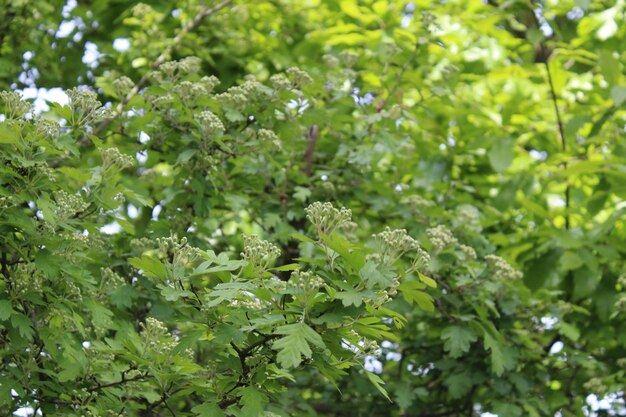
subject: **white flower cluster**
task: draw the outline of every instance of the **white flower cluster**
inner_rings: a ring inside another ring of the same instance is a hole
[[[459,248],[461,252],[464,256],[466,260],[475,260],[477,259],[477,255],[475,249],[467,245],[461,244]]]
[[[216,86],[220,85],[220,80],[216,77],[212,75],[210,76],[204,76],[200,79],[199,83],[203,85],[207,94],[208,94],[212,93]]]
[[[289,67],[286,72],[289,78],[291,78],[293,87],[295,88],[299,88],[303,86],[309,85],[313,83],[313,80],[309,74],[305,71],[299,68],[295,67]]]
[[[131,167],[135,164],[135,160],[133,157],[123,154],[115,147],[100,150],[100,154],[102,159],[102,168],[104,172],[110,168],[124,169]]]
[[[457,239],[448,228],[442,225],[435,226],[437,227],[427,229],[426,233],[432,245],[435,252],[438,252],[450,246],[456,245],[459,241]]]
[[[458,226],[466,229],[474,231],[479,232],[482,228],[480,221],[480,214],[477,208],[469,204],[465,204],[460,206],[456,209],[457,218],[456,216],[455,222]]]
[[[268,268],[272,262],[276,260],[281,254],[281,250],[271,242],[263,240],[254,235],[243,235],[244,245],[243,252],[240,254],[242,258],[250,263],[257,270],[264,270]]]
[[[44,285],[45,278],[40,271],[36,268],[34,263],[26,263],[22,264],[18,264],[13,273],[12,285],[11,290],[14,296],[18,298],[23,296],[30,292],[39,293],[41,292]]]
[[[4,113],[7,119],[14,119],[22,116],[30,112],[32,108],[32,106],[30,102],[23,100],[21,95],[19,92],[9,91],[2,91],[0,94],[0,99],[4,104]]]
[[[312,291],[315,291],[322,287],[325,283],[323,279],[317,275],[311,272],[299,271],[293,271],[289,280],[288,285],[301,291],[305,293],[308,293]]]
[[[89,205],[80,195],[70,194],[62,190],[60,190],[53,193],[56,203],[56,211],[58,216],[62,218],[69,218],[73,216],[86,210]]]
[[[143,330],[141,334],[144,343],[149,350],[159,354],[169,354],[176,345],[176,343],[172,338],[167,328],[163,323],[156,319],[151,317],[148,317],[143,325]]]
[[[207,110],[200,113],[195,117],[199,125],[202,132],[205,137],[212,136],[218,136],[222,135],[225,131],[224,125],[220,119],[212,112]]]
[[[122,285],[126,284],[126,280],[110,268],[101,268],[101,274],[103,283],[110,289],[118,287]]]
[[[221,104],[240,109],[244,107],[249,101],[254,100],[266,92],[266,88],[256,80],[252,79],[248,79],[240,85],[231,87],[225,92],[217,95],[216,97]]]
[[[339,60],[336,56],[330,54],[326,54],[322,57],[326,65],[330,68],[334,68],[340,65],[340,61]]]
[[[315,227],[318,233],[328,235],[338,229],[349,227],[351,223],[352,214],[351,210],[344,207],[337,209],[329,202],[322,203],[320,202],[314,202],[305,209],[307,218]]]
[[[270,82],[275,89],[279,90],[283,90],[291,88],[291,81],[283,74],[275,74],[270,77]]]
[[[61,126],[57,121],[49,120],[39,116],[33,118],[35,133],[36,135],[43,138],[56,138],[61,131]]]
[[[122,77],[116,78],[113,82],[113,87],[118,98],[124,98],[132,89],[135,85],[133,81],[129,77],[125,76],[120,76]]]
[[[207,93],[205,85],[201,83],[196,83],[186,80],[176,84],[172,87],[171,91],[177,95],[186,106],[191,106],[195,100],[206,95]]]
[[[507,261],[500,257],[496,255],[486,255],[485,259],[488,263],[495,277],[503,279],[512,280],[522,278],[523,274],[519,271],[515,270]]]
[[[169,263],[174,264],[180,264],[184,265],[195,260],[198,255],[200,250],[187,244],[187,238],[183,237],[179,239],[175,235],[164,238],[157,238],[156,242],[158,246],[160,257]]]
[[[414,194],[415,195],[410,195],[405,197],[400,200],[401,203],[409,206],[413,208],[429,208],[435,206],[434,202],[426,199],[418,195]]]
[[[420,249],[420,245],[415,239],[408,235],[407,231],[404,229],[393,229],[386,227],[384,231],[373,235],[381,247],[383,261],[393,262],[405,253],[414,250]]]
[[[201,58],[190,56],[177,61],[169,61],[160,65],[157,72],[153,73],[153,76],[158,79],[176,80],[179,76],[190,74],[195,74],[199,72],[201,68]]]
[[[260,141],[264,143],[272,143],[275,147],[279,148],[281,147],[281,143],[278,137],[274,131],[267,129],[259,129],[257,132],[257,136]]]
[[[348,67],[352,67],[357,63],[359,56],[358,54],[353,52],[347,51],[341,51],[340,56],[343,61],[345,66]]]
[[[17,203],[17,198],[16,200],[14,196],[4,196],[0,197],[0,210],[9,208],[15,206]]]
[[[80,89],[75,87],[75,88],[65,91],[69,99],[69,105],[74,114],[73,122],[78,125],[87,125],[91,123],[100,121],[105,118],[108,112],[107,109],[103,108],[101,103],[98,99],[97,94],[93,91],[86,89]]]
[[[147,251],[155,248],[154,240],[150,239],[151,238],[141,237],[143,238],[133,239],[130,242],[130,247],[133,252],[140,255]]]

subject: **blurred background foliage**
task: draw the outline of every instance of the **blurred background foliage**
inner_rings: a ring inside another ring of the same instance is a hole
[[[307,229],[304,208],[313,201],[331,201],[351,209],[358,224],[352,236],[364,241],[387,226],[407,229],[431,254],[430,275],[437,281],[433,309],[416,307],[400,297],[391,301],[392,309],[402,313],[409,322],[382,342],[380,351],[365,358],[367,367],[385,380],[391,403],[357,369],[330,385],[322,372],[298,370],[284,392],[273,391],[269,410],[279,415],[344,416],[469,416],[489,412],[500,416],[623,415],[626,352],[624,255],[626,251],[625,199],[626,3],[622,0],[510,0],[388,1],[384,0],[156,1],[91,0],[78,2],[10,0],[0,12],[0,88],[24,91],[49,118],[64,118],[63,106],[44,101],[53,91],[88,85],[115,111],[113,120],[86,129],[92,140],[72,140],[62,154],[48,158],[68,183],[79,190],[84,168],[94,166],[102,143],[137,157],[138,167],[119,173],[118,184],[107,195],[125,194],[123,208],[100,215],[94,225],[109,225],[111,246],[97,263],[132,252],[131,239],[184,235],[196,247],[238,253],[243,233],[257,233],[281,246],[284,265],[307,255],[291,236]],[[207,153],[188,129],[199,108],[209,108],[222,119],[227,133],[217,152]],[[232,88],[251,78],[275,89],[270,99],[262,92],[241,91],[246,100],[209,99],[188,92],[183,82],[198,82],[203,75],[218,77],[217,93],[236,94]],[[494,252],[525,273],[521,280],[502,280],[461,249],[461,244],[474,248],[480,257]],[[200,71],[163,81],[152,74],[163,62],[198,56]],[[458,245],[438,252],[426,230],[444,224],[458,239]],[[132,304],[143,302],[172,327],[177,316],[163,304],[149,303],[151,294],[131,293]],[[292,74],[291,89],[277,87],[271,76],[299,67],[311,76],[310,86]],[[183,397],[171,403],[176,415],[191,415]],[[272,129],[277,142],[259,140],[259,129]],[[139,86],[138,91],[119,89],[123,75]]]

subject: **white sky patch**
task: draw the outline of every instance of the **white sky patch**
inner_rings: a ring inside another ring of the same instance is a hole
[[[127,213],[130,218],[133,219],[137,218],[139,214],[139,210],[133,205],[132,204],[128,204],[127,209]]]
[[[75,0],[68,0],[62,10],[62,16],[65,18],[69,18],[70,16],[71,11],[77,6],[77,1]]]
[[[554,343],[550,349],[549,353],[554,355],[555,354],[559,354],[557,353],[561,352],[564,347],[564,346],[563,342],[559,341],[558,341]]]
[[[26,88],[22,90],[16,90],[21,92],[24,99],[33,99],[34,112],[37,114],[50,110],[49,105],[45,102],[55,102],[66,106],[69,102],[69,98],[62,89],[57,87],[49,89],[32,87],[30,88]]]
[[[126,38],[116,38],[113,42],[113,47],[116,51],[121,52],[123,52],[127,50],[131,45],[130,41]]]
[[[140,165],[144,165],[148,158],[148,156],[147,149],[136,153],[136,158]]]
[[[365,359],[364,364],[364,368],[370,372],[376,373],[377,374],[381,374],[383,371],[383,364],[376,357],[372,356],[366,356]]]
[[[566,204],[565,200],[562,197],[558,195],[548,195],[547,198],[548,205],[551,207],[564,207]]]
[[[13,414],[14,416],[25,417],[29,417],[33,416],[34,408],[29,406],[27,407],[23,407],[16,410]],[[42,411],[38,409],[36,414],[38,415],[42,415]]]
[[[413,17],[410,15],[404,15],[401,21],[401,27],[404,28],[408,28],[410,25]]]
[[[529,151],[529,155],[535,160],[542,161],[546,160],[548,155],[546,151],[540,151],[533,149]]]
[[[140,143],[145,144],[150,140],[150,136],[148,134],[143,131],[142,130],[139,134],[139,138],[138,139]]]
[[[104,56],[98,50],[97,44],[90,42],[85,42],[85,52],[81,61],[90,67],[94,68],[98,66],[98,61],[101,56]]]
[[[549,330],[553,329],[555,324],[559,321],[558,318],[550,316],[545,316],[540,319],[544,327],[544,329]]]
[[[57,31],[55,35],[56,38],[65,38],[69,36],[75,29],[77,27],[77,23],[79,23],[75,20],[68,20],[60,23],[59,28]]]
[[[155,206],[152,212],[152,219],[156,221],[157,220],[158,220],[159,215],[162,210],[162,206],[159,204]]]
[[[110,235],[115,234],[116,234],[122,231],[122,227],[115,221],[113,222],[108,224],[101,227],[100,230],[102,233]]]

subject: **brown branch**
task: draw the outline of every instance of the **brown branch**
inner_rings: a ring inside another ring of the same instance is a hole
[[[308,177],[312,176],[312,171],[314,155],[315,150],[319,134],[319,127],[315,124],[313,124],[308,131],[307,137],[308,143],[303,159],[305,164],[301,171]]]
[[[273,339],[280,337],[278,334],[267,334],[260,339],[242,349],[238,347],[231,341],[231,345],[238,355],[242,369],[242,371],[236,384],[225,393],[224,396],[225,397],[236,389],[245,385],[244,379],[247,378],[249,372],[249,368],[245,360],[251,355],[253,350]],[[237,403],[238,399],[234,397],[232,398],[224,398],[217,404],[221,409],[225,409],[231,405]]]
[[[98,382],[96,386],[88,389],[91,393],[107,388],[115,387],[130,382],[141,380],[147,377],[149,375],[146,373],[142,373],[130,378],[126,378],[126,374],[132,370],[136,368],[132,366],[126,370],[122,371],[121,380],[109,383],[103,384]]]

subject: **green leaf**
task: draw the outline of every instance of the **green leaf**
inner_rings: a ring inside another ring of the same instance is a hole
[[[611,98],[616,106],[619,106],[626,101],[626,87],[622,86],[615,86],[611,88],[610,94]]]
[[[477,340],[478,337],[471,327],[454,325],[446,327],[442,332],[441,338],[445,340],[444,349],[449,352],[451,357],[456,358],[461,356],[465,352],[469,351],[471,343]]]
[[[524,272],[524,283],[532,290],[537,290],[543,286],[554,274],[556,271],[559,260],[562,254],[562,250],[552,249],[535,259],[527,263],[527,266]]]
[[[420,290],[426,287],[424,284],[413,281],[406,281],[401,283],[399,288],[402,294],[404,299],[409,303],[418,305],[422,309],[429,312],[433,312],[435,308],[432,296]]]
[[[353,305],[358,308],[362,303],[363,299],[363,295],[356,291],[342,291],[344,292],[339,292],[334,295],[336,299],[342,300],[342,304],[346,307]]]
[[[0,321],[2,321],[6,320],[10,317],[13,312],[12,303],[8,300],[0,300]]]
[[[575,326],[571,324],[561,321],[557,325],[560,334],[566,337],[573,342],[577,342],[580,337],[580,330]]]
[[[314,240],[302,234],[298,233],[292,233],[291,236],[292,237],[295,239],[300,241],[303,242],[314,244],[314,245],[317,244]]]
[[[10,318],[11,325],[18,330],[20,336],[29,341],[32,341],[33,336],[34,332],[31,321],[28,317],[23,314],[19,313],[20,314],[12,314]]]
[[[361,249],[337,233],[334,233],[330,236],[322,236],[323,241],[327,244],[330,249],[337,253],[345,260],[347,265],[351,267],[353,271],[359,271],[365,264],[365,259]]]
[[[129,264],[137,269],[142,271],[144,276],[165,280],[167,277],[167,271],[165,266],[159,260],[146,255],[145,255],[140,258],[132,258],[128,260]]]
[[[436,288],[437,286],[437,284],[435,280],[419,272],[418,271],[418,276],[421,282],[432,288]]]
[[[392,402],[387,392],[383,387],[385,383],[379,376],[373,373],[366,370],[365,371],[366,376],[369,380],[380,393],[390,402]]]
[[[7,122],[2,122],[0,125],[0,144],[15,144],[19,142],[20,136],[18,132],[16,131],[15,126],[10,126]]]
[[[484,342],[485,348],[491,350],[491,358],[492,372],[499,376],[504,372],[505,366],[505,360],[501,345],[497,341],[494,337],[493,337],[485,330],[484,337]]]
[[[199,417],[225,417],[224,413],[218,405],[214,403],[207,403],[209,402],[196,406],[191,409],[192,412]]]
[[[234,299],[241,291],[254,289],[253,285],[248,283],[233,282],[229,283],[221,283],[215,286],[215,288],[208,295],[209,302],[206,305],[206,307],[214,307],[220,304],[225,301]]]
[[[451,398],[455,399],[463,397],[464,395],[468,393],[472,386],[472,379],[467,373],[463,372],[464,373],[454,373],[446,378],[444,382],[448,387]]]
[[[248,386],[238,391],[241,396],[239,401],[243,408],[241,408],[243,417],[260,417],[264,416],[264,412],[265,406],[268,402],[268,397],[264,394],[252,386]]]
[[[282,326],[277,329],[276,333],[284,336],[273,343],[273,349],[278,351],[277,360],[280,366],[285,369],[294,368],[300,365],[302,357],[311,358],[312,352],[310,345],[323,349],[326,347],[320,335],[303,322]]]
[[[59,274],[61,267],[60,263],[61,259],[59,257],[55,256],[47,249],[43,249],[38,252],[35,256],[35,264],[37,268],[49,277],[54,277]]]
[[[413,401],[415,394],[410,385],[405,383],[397,386],[398,387],[394,390],[395,396],[395,401],[398,406],[403,409],[409,408]]]
[[[503,173],[510,166],[514,158],[514,148],[515,142],[509,138],[497,138],[494,143],[489,153],[489,161],[496,172]]]
[[[300,264],[294,263],[290,264],[289,264],[277,267],[272,269],[272,270],[279,271],[292,271],[299,270],[300,268]]]
[[[300,201],[304,203],[311,195],[311,190],[308,188],[303,187],[299,186],[296,186],[295,189],[296,190],[293,196],[295,199]]]
[[[390,270],[383,267],[372,261],[367,261],[364,266],[360,269],[359,274],[367,283],[369,288],[379,285],[377,286],[384,288],[389,286],[393,281],[395,274]]]

